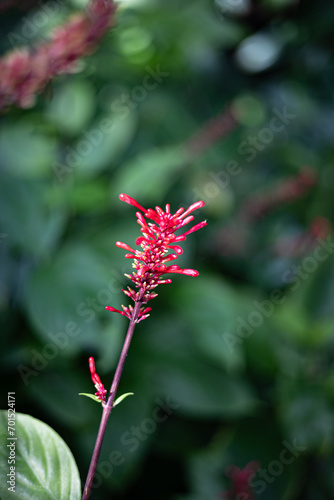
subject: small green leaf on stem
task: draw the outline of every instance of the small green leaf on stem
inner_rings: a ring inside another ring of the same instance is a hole
[[[114,403],[113,406],[114,407],[120,403],[127,397],[131,395],[134,395],[134,393],[133,393],[129,392],[131,393],[126,393],[117,398]]]
[[[98,396],[94,395],[95,394],[85,393],[79,393],[79,395],[82,395],[90,398],[99,403],[101,403],[101,401]]]

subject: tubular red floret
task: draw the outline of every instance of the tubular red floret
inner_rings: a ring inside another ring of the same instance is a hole
[[[134,255],[129,253],[126,253],[124,257],[128,259],[129,259],[133,258],[131,259],[137,258],[139,258]]]
[[[97,373],[94,373],[92,376],[92,380],[96,386],[101,386],[102,384],[100,378]]]
[[[165,273],[167,268],[168,267],[164,264],[162,264],[162,265],[156,268],[156,271],[160,273]]]
[[[163,258],[163,263],[170,262],[168,261],[174,260],[178,258],[178,255],[174,254],[171,254]]]
[[[131,248],[128,244],[118,241],[117,240],[116,245],[119,248],[121,248],[130,252],[135,253],[135,250]]]
[[[123,311],[121,311],[111,306],[106,306],[105,309],[112,312],[116,312],[124,316],[126,316],[125,312]]]
[[[181,208],[180,207],[174,215],[174,217],[179,217],[185,209],[182,207]]]
[[[95,371],[95,362],[93,357],[90,357],[88,361],[89,363],[89,367],[91,375],[91,378],[97,390],[98,391],[94,394],[99,398],[101,402],[105,403],[105,397],[107,392],[102,383],[99,376]]]
[[[142,243],[147,242],[147,239],[145,237],[141,236],[142,237],[138,237],[136,240],[136,245],[142,245]]]
[[[184,233],[183,232],[183,236],[186,236],[198,230],[207,225],[207,223],[206,221],[202,221],[194,226]]]
[[[178,274],[181,274],[193,277],[197,277],[199,275],[198,271],[191,269],[177,269],[173,270],[168,270],[167,272]]]
[[[165,212],[158,206],[156,206],[155,209],[159,217],[163,217],[165,214]]]
[[[179,235],[174,238],[173,242],[185,241],[186,238],[184,234],[180,235]]]
[[[89,361],[89,368],[92,376],[95,372],[95,362],[93,357],[90,357],[88,361]]]
[[[141,206],[138,202],[131,197],[123,193],[122,193],[119,195],[119,199],[135,207],[144,212],[146,212],[146,209]]]
[[[145,217],[150,219],[153,220],[158,223],[160,222],[160,218],[158,214],[152,209],[147,209],[145,213]]]
[[[178,265],[172,265],[167,268],[168,270],[168,272],[174,272],[181,269],[179,267]]]
[[[187,217],[176,227],[176,230],[184,226],[193,220],[194,220],[194,216],[192,215]]]
[[[203,207],[205,204],[205,202],[203,201],[199,201],[189,206],[189,208],[183,213],[182,214],[180,218],[183,218],[193,211]]]
[[[179,255],[181,255],[183,253],[183,249],[180,246],[176,245],[168,245],[168,248],[172,249]]]

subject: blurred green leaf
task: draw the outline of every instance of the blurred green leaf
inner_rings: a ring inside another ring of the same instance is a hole
[[[79,140],[73,145],[72,149],[78,158],[78,162],[75,168],[75,175],[81,178],[90,178],[110,166],[115,167],[120,158],[126,151],[134,137],[137,126],[137,118],[135,112],[129,112],[126,118],[122,118],[122,116],[112,115],[108,115],[100,116],[88,129],[84,131]]]
[[[36,405],[50,417],[55,419],[65,427],[81,429],[94,425],[95,419],[95,405],[93,405],[84,398],[78,398],[79,391],[84,390],[91,390],[92,384],[88,369],[86,373],[82,374],[73,370],[73,362],[69,360],[68,365],[63,358],[58,360],[57,366],[58,372],[53,371],[48,364],[36,374],[26,379],[25,389],[31,401],[34,401]]]
[[[312,346],[316,346],[325,343],[328,339],[332,337],[333,329],[333,322],[330,320],[322,320],[314,321],[309,315],[300,302],[298,296],[290,296],[286,304],[277,311],[273,317],[273,324],[281,330],[287,338],[297,341],[302,344]]]
[[[6,124],[6,127],[2,127],[0,144],[2,152],[2,159],[4,168],[8,173],[17,175],[23,178],[45,177],[50,171],[50,165],[55,157],[57,142],[55,138],[51,136],[43,126],[25,118],[21,118],[19,122],[10,122]]]
[[[73,187],[70,198],[70,203],[77,212],[77,213],[84,212],[90,210],[100,212],[107,209],[110,205],[108,185],[103,181],[96,180],[89,183],[77,184]]]
[[[88,245],[84,246],[75,244],[63,247],[53,260],[45,263],[32,273],[26,288],[26,306],[29,317],[36,328],[36,332],[42,341],[53,346],[56,351],[69,355],[78,351],[79,347],[86,344],[95,345],[98,341],[99,325],[103,315],[104,306],[111,300],[113,293],[108,287],[108,280],[105,267],[101,263],[98,255],[91,250]]]
[[[95,105],[94,92],[94,88],[88,80],[78,79],[72,81],[70,80],[57,87],[51,101],[47,105],[46,116],[58,127],[62,134],[75,135],[81,133],[83,128],[87,126],[93,114]]]
[[[227,442],[226,435],[221,434],[216,436],[214,440],[204,449],[192,455],[189,459],[187,465],[187,470],[193,494],[193,495],[185,497],[188,500],[199,500],[205,498],[224,498],[222,495],[223,486],[224,482],[222,477],[223,470],[224,456],[226,453],[226,446]]]
[[[325,394],[320,387],[319,389],[311,385],[291,384],[282,384],[280,387],[279,415],[284,428],[288,434],[290,440],[295,440],[308,453],[316,449],[323,452],[331,450],[333,445],[333,439],[334,425],[332,416],[333,412],[327,401]]]
[[[13,247],[18,247],[23,251],[39,256],[44,254],[54,248],[60,237],[66,223],[67,210],[63,207],[51,210],[44,200],[43,184],[30,180],[24,181],[10,177],[3,177],[0,184],[0,221],[2,229],[8,233],[8,244]]]
[[[178,403],[178,412],[188,415],[199,416],[207,418],[216,418],[220,416],[227,418],[235,418],[245,415],[251,414],[257,406],[257,402],[251,386],[245,381],[241,379],[234,379],[225,375],[222,371],[200,362],[194,360],[188,361],[184,360],[182,364],[169,369],[165,368],[161,373],[157,374],[159,385],[165,394],[170,396],[173,402]]]
[[[171,148],[161,149],[156,148],[140,155],[136,158],[123,165],[122,169],[117,176],[112,186],[112,193],[116,196],[119,192],[124,192],[144,202],[154,202],[157,198],[157,193],[159,193],[159,198],[163,197],[177,179],[177,175],[189,160],[189,156],[184,149],[177,147],[169,147]]]
[[[190,279],[177,284],[177,288],[172,295],[172,302],[177,309],[186,319],[191,330],[193,338],[200,352],[205,355],[216,364],[231,372],[240,371],[244,364],[242,350],[239,343],[229,344],[227,335],[235,333],[235,321],[239,311],[238,298],[233,289],[221,280],[202,272],[195,282]]]

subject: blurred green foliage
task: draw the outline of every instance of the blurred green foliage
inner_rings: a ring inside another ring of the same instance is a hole
[[[93,499],[199,500],[219,498],[231,485],[224,472],[233,464],[241,468],[256,459],[267,477],[254,482],[255,498],[275,500],[323,500],[334,499],[334,267],[332,242],[334,171],[333,27],[334,5],[329,0],[195,1],[120,1],[116,27],[106,37],[96,53],[82,62],[77,73],[56,78],[31,110],[10,109],[2,115],[0,125],[0,231],[1,277],[0,283],[2,378],[8,391],[16,391],[17,411],[28,413],[52,426],[67,442],[76,459],[84,482],[99,423],[100,407],[77,393],[93,391],[88,368],[88,356],[95,356],[98,372],[107,387],[111,382],[127,326],[126,319],[105,311],[103,306],[127,304],[122,293],[131,264],[115,246],[116,239],[133,245],[139,233],[133,208],[119,202],[118,193],[125,192],[145,206],[171,204],[173,210],[204,198],[203,218],[208,218],[208,226],[188,238],[181,264],[200,270],[199,278],[176,277],[171,285],[161,286],[150,317],[137,327],[119,391],[135,393],[113,411],[103,448]],[[68,5],[60,2],[57,14],[38,26],[36,14],[44,4],[25,14],[9,11],[1,16],[11,31],[22,36],[28,19],[37,30],[23,41],[32,44],[80,4],[74,1]],[[228,134],[209,128],[210,121],[230,108],[235,123]],[[288,190],[292,180],[303,186],[301,173],[307,164],[315,180],[302,192]],[[277,467],[286,444],[298,447],[293,461]],[[11,47],[8,29],[0,41],[3,49]]]

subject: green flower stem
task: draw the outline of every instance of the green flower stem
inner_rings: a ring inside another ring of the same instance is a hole
[[[94,477],[103,441],[108,420],[113,407],[116,394],[124,366],[136,324],[137,319],[143,302],[140,300],[135,303],[135,305],[126,336],[122,350],[111,387],[108,399],[103,408],[103,412],[97,437],[85,485],[82,500],[88,500],[90,496]]]

